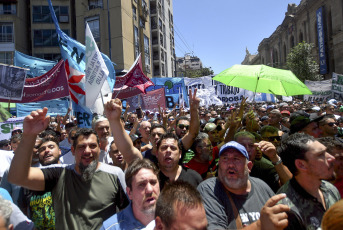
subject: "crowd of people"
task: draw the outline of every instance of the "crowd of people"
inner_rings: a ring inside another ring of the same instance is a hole
[[[154,111],[141,111],[129,112],[129,105],[124,110],[120,99],[111,100],[104,105],[104,115],[93,115],[92,128],[80,128],[68,112],[65,116],[47,117],[47,108],[31,112],[24,120],[23,129],[14,128],[10,140],[0,140],[0,228],[9,229],[197,229],[318,229],[328,230],[343,228],[343,204],[341,198],[343,191],[343,103],[333,100],[326,102],[306,102],[296,99],[291,102],[265,103],[248,103],[245,98],[238,104],[203,107],[193,91],[189,90],[189,108],[158,109]]]

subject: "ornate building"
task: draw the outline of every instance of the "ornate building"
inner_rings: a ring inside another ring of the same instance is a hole
[[[303,41],[314,44],[315,46],[312,52],[317,62],[320,66],[320,73],[324,75],[326,79],[331,78],[332,72],[343,73],[343,0],[302,0],[298,6],[294,4],[289,4],[284,20],[276,29],[269,38],[263,39],[259,45],[257,55],[252,57],[248,51],[242,64],[263,64],[279,68],[285,67],[287,55],[295,45]]]

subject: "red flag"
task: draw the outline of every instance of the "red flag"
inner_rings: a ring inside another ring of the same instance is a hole
[[[135,62],[129,71],[124,77],[128,78],[127,79],[125,83],[125,85],[130,86],[128,87],[138,88],[141,92],[145,94],[146,92],[146,87],[147,89],[150,85],[151,86],[155,84],[143,73],[142,68],[141,57],[141,53],[137,58]]]
[[[63,60],[60,60],[53,68],[46,73],[40,76],[33,78],[26,78],[24,87],[22,100],[11,100],[11,102],[22,103],[36,102],[50,100],[59,98],[69,96],[68,81],[66,72],[65,68],[65,64]],[[4,102],[8,102],[8,99],[0,99],[0,101]]]

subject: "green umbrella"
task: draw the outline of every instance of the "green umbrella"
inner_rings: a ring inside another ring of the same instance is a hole
[[[291,96],[298,95],[312,94],[305,84],[300,81],[291,71],[287,70],[280,69],[274,68],[264,65],[235,65],[223,71],[214,77],[213,80],[221,82],[229,86],[239,87],[253,92],[266,93],[277,95]]]

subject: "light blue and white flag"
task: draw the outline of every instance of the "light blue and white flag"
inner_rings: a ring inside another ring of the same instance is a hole
[[[85,83],[86,95],[86,105],[88,108],[92,108],[95,102],[98,97],[102,87],[109,73],[104,61],[98,48],[88,24],[86,24],[86,67],[85,71],[86,79]],[[108,93],[112,93],[110,89],[108,89]]]
[[[51,1],[52,0],[47,0],[49,5],[51,16],[55,25],[58,36],[61,53],[62,57],[68,65],[69,69],[69,78],[76,76],[80,76],[80,78],[84,78],[78,73],[85,73],[86,64],[85,63],[85,55],[86,53],[85,46],[79,42],[71,38],[60,29]],[[85,86],[84,81],[80,81],[71,83],[74,87],[70,87],[70,91],[73,101],[80,105],[85,105]],[[115,80],[115,72],[114,67],[112,62],[105,54],[101,54],[109,71],[109,74],[107,78],[107,82],[112,92],[114,86]]]

